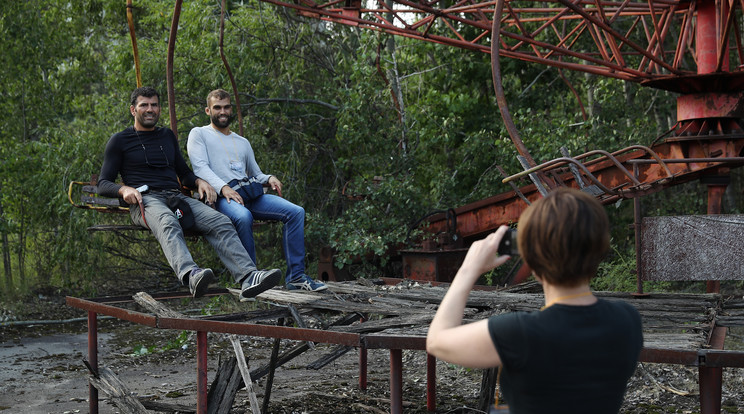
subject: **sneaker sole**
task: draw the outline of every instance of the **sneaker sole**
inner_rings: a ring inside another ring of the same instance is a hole
[[[272,288],[278,284],[282,275],[282,271],[275,269],[274,271],[268,274],[260,284],[251,287],[246,289],[241,292],[241,298],[252,298]]]
[[[214,276],[212,271],[208,271],[203,274],[201,279],[199,280],[194,288],[194,292],[192,294],[192,298],[199,298],[203,296],[207,293],[210,283],[214,280]]]

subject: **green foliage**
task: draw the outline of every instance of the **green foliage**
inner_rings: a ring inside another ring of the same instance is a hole
[[[284,184],[284,196],[305,208],[308,271],[312,272],[321,246],[334,248],[338,266],[372,262],[374,272],[387,265],[391,250],[406,245],[417,236],[417,223],[429,212],[452,208],[508,191],[497,166],[511,174],[521,170],[495,102],[488,55],[304,18],[291,11],[256,0],[228,2],[223,47],[239,91],[244,136],[250,140],[263,171],[277,176]],[[97,223],[128,222],[128,217],[111,217],[70,207],[66,194],[69,181],[85,181],[100,170],[104,145],[110,136],[131,124],[128,97],[135,84],[135,69],[124,3],[95,0],[33,0],[0,4],[0,38],[3,46],[0,100],[0,230],[11,267],[3,267],[3,296],[23,294],[40,286],[95,295],[105,288],[100,281],[115,277],[146,276],[176,282],[152,237],[89,235],[84,228]],[[667,94],[619,81],[570,72],[559,73],[557,69],[502,59],[503,80],[512,117],[533,157],[540,162],[559,157],[561,145],[575,154],[598,148],[612,151],[636,143],[649,145],[668,127],[675,100]],[[175,108],[178,135],[183,151],[191,128],[209,123],[204,111],[206,93],[218,87],[233,91],[219,51],[220,3],[210,0],[183,2],[174,55],[174,97],[166,96],[167,45],[174,4],[171,0],[134,1],[135,26],[143,83],[158,88],[164,105],[160,125],[170,126],[169,108]],[[607,207],[612,218],[615,252],[604,267],[598,282],[609,288],[627,290],[632,267],[632,203],[624,202],[617,208]],[[644,214],[699,214],[705,211],[704,188],[691,183],[643,199]],[[259,265],[284,267],[279,225],[257,231]],[[188,242],[198,263],[214,268],[224,284],[234,284],[205,240]],[[742,211],[734,196],[724,204],[733,212]],[[503,275],[491,274],[492,283],[500,283]],[[432,34],[450,29],[435,25]]]
[[[636,267],[635,256],[635,252],[632,248],[625,251],[620,251],[614,242],[611,254],[600,265],[596,276],[591,283],[592,289],[600,291],[616,291],[633,292],[637,290],[637,280],[635,272]]]
[[[192,332],[188,331],[181,331],[178,335],[170,340],[162,347],[156,344],[148,345],[142,344],[134,345],[131,356],[135,357],[144,356],[155,353],[164,352],[175,349],[185,349],[188,345]]]

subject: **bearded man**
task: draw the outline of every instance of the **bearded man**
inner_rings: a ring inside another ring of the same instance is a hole
[[[253,235],[253,219],[266,220],[275,220],[283,222],[283,251],[287,264],[285,279],[287,290],[321,291],[327,289],[326,285],[311,278],[305,273],[304,219],[305,215],[304,209],[279,196],[264,193],[262,185],[266,185],[281,195],[282,183],[276,176],[264,174],[257,164],[254,152],[249,141],[229,129],[233,117],[233,107],[230,96],[225,90],[218,89],[208,93],[205,111],[211,121],[209,125],[192,129],[189,135],[187,150],[195,173],[217,190],[218,196],[216,204],[217,210],[229,217],[235,226],[242,243],[254,262],[256,261],[255,245]]]

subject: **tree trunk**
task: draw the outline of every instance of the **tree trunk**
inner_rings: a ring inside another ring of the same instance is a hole
[[[386,43],[386,48],[390,54],[392,59],[392,68],[389,72],[388,76],[391,80],[391,90],[394,97],[398,104],[399,116],[402,128],[401,127],[402,133],[399,143],[399,147],[403,154],[407,154],[408,149],[406,121],[406,111],[402,93],[397,65],[396,54],[396,45],[395,36],[389,36]],[[393,10],[393,4],[392,0],[386,0],[387,5]]]
[[[21,225],[18,234],[18,245],[16,250],[18,259],[18,268],[19,284],[21,292],[25,292],[27,287],[27,282],[25,276],[25,254],[26,250],[25,247],[26,239],[25,235],[26,227],[25,202],[20,202],[20,221]]]
[[[623,91],[626,103],[626,108],[633,108],[634,103],[633,94],[631,90],[630,83],[627,81],[623,81]],[[626,116],[625,119],[626,127],[631,129],[633,121],[631,117]]]
[[[6,226],[0,226],[2,230],[2,241],[3,263],[4,271],[5,291],[8,296],[13,296],[14,289],[12,277],[12,273],[10,249],[7,230]],[[6,221],[5,218],[2,203],[2,187],[0,187],[0,221]]]

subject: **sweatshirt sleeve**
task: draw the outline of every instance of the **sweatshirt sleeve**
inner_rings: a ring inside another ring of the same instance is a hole
[[[247,146],[247,150],[243,154],[244,160],[246,167],[247,175],[250,177],[256,177],[257,181],[263,184],[266,184],[271,176],[263,173],[257,163],[255,158],[255,154],[248,140],[244,139]]]
[[[104,156],[104,160],[101,168],[97,185],[98,193],[103,196],[110,197],[119,197],[118,191],[122,186],[115,182],[119,174],[122,162],[122,155],[121,150],[116,134],[109,139],[105,148]]]
[[[187,143],[187,152],[196,176],[206,181],[220,194],[223,186],[227,184],[224,180],[219,177],[210,167],[210,162],[204,135],[203,135],[200,127],[196,127],[190,131]]]

